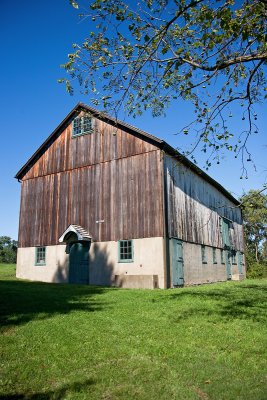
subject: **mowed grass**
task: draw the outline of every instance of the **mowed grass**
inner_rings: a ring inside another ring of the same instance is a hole
[[[222,283],[171,290],[132,290],[84,286],[37,283],[14,279],[15,267],[0,265],[1,358],[1,399],[168,399],[235,400],[240,399],[263,400],[267,399],[266,372],[266,310],[267,280]]]

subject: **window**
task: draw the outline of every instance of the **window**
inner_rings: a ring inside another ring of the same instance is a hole
[[[217,259],[216,248],[211,249],[213,250],[213,264],[217,264]]]
[[[205,245],[201,245],[201,249],[202,263],[207,263],[207,260],[206,249]]]
[[[36,250],[35,265],[46,265],[46,247],[37,247]]]
[[[93,129],[93,120],[91,116],[80,116],[82,117],[77,117],[73,120],[72,131],[72,136],[74,137],[86,134],[91,133]]]
[[[132,240],[122,240],[118,242],[119,246],[119,262],[133,262],[133,244]]]
[[[232,264],[237,264],[236,256],[236,252],[234,250],[232,253]]]
[[[224,254],[224,250],[222,249],[220,250],[221,254],[221,264],[225,264]]]

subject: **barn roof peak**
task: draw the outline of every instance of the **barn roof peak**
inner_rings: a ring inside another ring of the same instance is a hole
[[[215,187],[236,205],[240,204],[226,189],[197,166],[183,155],[163,140],[140,129],[123,121],[109,115],[104,111],[100,111],[79,101],[70,112],[56,128],[45,141],[36,151],[18,172],[15,177],[16,179],[20,180],[31,166],[33,165],[40,156],[56,138],[58,134],[80,111],[84,110],[88,112],[93,116],[111,124],[117,127],[121,127],[129,133],[149,142],[173,157],[196,173],[201,176]]]

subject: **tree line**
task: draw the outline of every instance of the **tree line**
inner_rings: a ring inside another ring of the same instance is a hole
[[[17,247],[17,241],[11,239],[10,237],[6,236],[0,236],[0,263],[6,263],[10,264],[12,263],[16,263]]]

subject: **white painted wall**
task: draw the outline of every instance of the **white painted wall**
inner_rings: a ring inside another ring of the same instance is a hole
[[[118,242],[104,242],[92,243],[90,251],[90,284],[108,284],[109,281],[115,281],[115,275],[123,276],[128,275],[142,276],[143,275],[158,275],[158,280],[159,288],[165,288],[164,263],[164,241],[162,237],[152,238],[134,239],[133,241],[134,261],[126,263],[118,262]],[[125,280],[125,282],[125,288],[127,285]]]
[[[65,253],[66,245],[59,245],[55,246],[46,246],[46,265],[42,266],[38,265],[35,265],[35,255],[36,247],[18,248],[17,257],[17,263],[16,274],[17,278],[27,279],[35,281],[65,283],[63,282],[68,282],[68,262],[69,256]]]
[[[164,251],[164,240],[160,237],[155,238],[133,239],[134,253],[134,261],[129,263],[122,263],[118,262],[118,242],[104,242],[92,243],[89,253],[90,262],[89,279],[91,285],[111,285],[116,284],[119,286],[133,288],[151,288],[155,287],[155,279],[159,288],[165,288]],[[35,266],[35,247],[23,248],[18,248],[17,265],[17,271],[16,275],[18,278],[27,279],[35,281],[68,283],[69,256],[65,253],[66,245],[46,246],[46,266]],[[226,269],[226,265],[221,263],[220,249],[216,249],[217,255],[217,264],[213,263],[212,247],[206,246],[207,263],[203,265],[201,255],[201,246],[196,244],[183,242],[184,278],[185,285],[208,283],[227,280]],[[232,265],[232,280],[244,279],[245,275],[245,266],[243,266],[243,275],[238,274],[238,265]]]
[[[115,284],[115,275],[119,275],[120,280],[124,287],[136,287],[136,282],[140,281],[140,287],[144,287],[153,288],[151,276],[157,275],[159,288],[165,288],[164,255],[164,241],[162,237],[153,238],[133,239],[134,262],[122,263],[118,262],[118,242],[100,242],[92,243],[89,253],[89,263],[90,267],[89,272],[89,280],[90,284],[101,285],[108,285]],[[69,256],[65,253],[66,245],[46,246],[46,266],[35,266],[35,247],[23,248],[18,248],[17,263],[17,271],[16,276],[19,278],[47,282],[68,282],[68,276]],[[136,280],[133,278],[127,280],[127,276],[140,276]],[[141,276],[145,276],[142,282]]]

